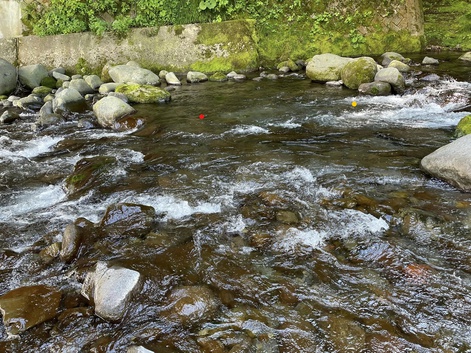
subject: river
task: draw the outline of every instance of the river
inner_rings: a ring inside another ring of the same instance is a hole
[[[23,114],[20,122],[0,128],[0,294],[22,286],[43,283],[60,289],[69,300],[61,308],[92,308],[79,294],[85,270],[98,260],[135,269],[146,279],[142,290],[132,301],[122,322],[112,323],[98,318],[89,310],[66,319],[56,318],[23,333],[18,339],[8,340],[3,326],[0,330],[0,348],[10,352],[125,352],[128,345],[137,344],[158,352],[471,352],[471,196],[423,173],[419,167],[420,159],[453,139],[454,126],[469,112],[471,99],[471,67],[452,58],[436,68],[413,68],[438,74],[440,79],[432,82],[420,80],[428,73],[407,75],[408,91],[402,96],[373,97],[359,96],[356,91],[313,83],[300,74],[274,80],[193,84],[175,89],[169,104],[137,106],[136,119],[144,123],[140,128],[122,131],[77,129],[77,116],[62,125],[34,131],[35,114]],[[38,256],[41,249],[61,239],[65,226],[81,217],[98,224],[109,205],[125,202],[152,206],[158,214],[152,232],[144,236],[104,241],[68,265],[58,259],[46,264]],[[183,327],[166,322],[163,312],[168,293],[176,287],[206,285],[221,302],[216,314],[195,326]],[[71,198],[64,189],[64,182],[80,159],[96,156],[112,156],[117,160],[99,183]]]

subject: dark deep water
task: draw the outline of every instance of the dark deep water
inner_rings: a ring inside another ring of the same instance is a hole
[[[144,121],[143,127],[129,132],[77,129],[76,121],[37,132],[31,130],[35,117],[24,115],[21,123],[0,126],[0,268],[0,294],[22,286],[41,283],[57,287],[70,299],[61,309],[83,307],[80,315],[56,318],[24,332],[19,339],[8,340],[2,326],[0,336],[0,350],[24,352],[125,352],[128,346],[136,343],[156,352],[211,352],[202,342],[210,342],[222,352],[471,352],[471,196],[426,175],[418,168],[421,158],[453,139],[453,129],[471,105],[471,66],[452,60],[432,70],[441,76],[437,82],[419,81],[426,73],[408,77],[409,89],[403,96],[371,97],[358,96],[356,91],[312,83],[300,75],[274,81],[209,83],[183,86],[172,93],[172,102],[164,105],[140,105],[136,116]],[[57,259],[46,265],[38,257],[39,250],[60,239],[65,226],[81,216],[98,223],[109,205],[120,201],[153,206],[159,215],[152,232],[142,237],[107,241],[68,265]],[[146,280],[121,323],[109,323],[93,315],[90,304],[79,295],[83,275],[98,259],[137,270]],[[169,291],[181,285],[207,285],[221,301],[217,314],[192,328],[167,323],[163,312]],[[100,184],[75,197],[67,197],[62,184],[80,159],[93,156],[114,156],[117,161]]]

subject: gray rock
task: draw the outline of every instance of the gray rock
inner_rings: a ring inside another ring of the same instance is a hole
[[[436,74],[429,74],[425,76],[420,78],[421,81],[431,82],[438,81],[440,78],[440,76]]]
[[[339,81],[327,81],[325,84],[329,86],[339,87],[343,85],[343,81],[341,80],[337,80]]]
[[[207,81],[208,79],[207,75],[204,74],[204,73],[192,71],[189,71],[187,74],[187,82],[192,83],[197,83]]]
[[[167,83],[167,84],[172,85],[181,85],[181,83],[179,79],[177,77],[173,72],[169,72],[165,75],[165,79]]]
[[[403,62],[407,61],[406,60],[401,54],[394,52],[387,52],[381,55],[382,61],[382,66],[387,67],[390,63],[391,61],[395,60]]]
[[[10,291],[0,297],[0,310],[3,316],[3,321],[6,331],[9,336],[14,336],[48,320],[52,319],[57,315],[59,306],[61,299],[61,293],[55,289],[44,285],[38,285],[34,286],[22,287]]]
[[[13,105],[18,107],[22,109],[30,109],[35,110],[40,109],[43,103],[42,98],[34,94],[31,94],[26,97],[24,97],[14,101]]]
[[[141,68],[140,64],[134,61],[130,61],[125,64],[128,66],[134,67],[138,68]]]
[[[107,95],[110,96],[115,97],[121,99],[123,102],[128,103],[129,101],[128,97],[123,93],[115,92],[111,92]]]
[[[385,68],[378,71],[376,75],[374,80],[377,81],[389,83],[392,87],[393,91],[400,94],[405,91],[405,81],[403,76],[398,69],[394,68]]]
[[[471,135],[466,135],[436,150],[422,159],[420,165],[422,169],[431,175],[447,182],[465,191],[471,191],[471,165],[469,162],[469,157],[471,153]]]
[[[439,65],[439,60],[437,60],[437,59],[426,56],[426,58],[425,56],[422,62],[422,65]]]
[[[326,54],[315,55],[309,62],[306,68],[306,73],[309,78],[313,81],[319,82],[336,81],[341,80],[341,71],[347,63],[348,63],[354,59],[341,57],[337,55],[328,53]]]
[[[8,94],[15,90],[17,82],[17,71],[15,67],[6,60],[0,58],[0,95]]]
[[[64,120],[61,115],[53,113],[53,106],[52,101],[47,101],[41,108],[39,112],[39,117],[36,123],[38,125],[43,127],[57,124],[63,122]]]
[[[49,71],[49,76],[53,76],[53,73],[56,72],[61,74],[65,74],[66,71],[65,68],[61,67],[56,67],[58,68],[55,68]]]
[[[112,128],[117,120],[127,115],[134,113],[135,111],[130,105],[124,102],[120,99],[116,97],[108,96],[100,100],[93,106],[93,110],[98,120],[99,125],[106,128]]]
[[[459,60],[466,61],[471,61],[471,51],[469,52],[467,52],[459,57]]]
[[[91,87],[88,84],[83,78],[79,78],[81,79],[73,79],[70,81],[69,88],[72,88],[76,90],[83,96],[87,95],[85,94],[90,94],[95,92],[95,90]]]
[[[83,76],[79,74],[74,74],[76,75],[72,75],[71,79],[82,79],[83,77]]]
[[[99,88],[99,93],[102,94],[107,94],[115,91],[116,87],[118,87],[119,83],[115,83],[114,82],[110,83],[106,83],[102,84]]]
[[[115,266],[109,267],[104,261],[97,262],[95,271],[87,274],[86,278],[82,287],[82,295],[90,300],[93,299],[95,306],[95,314],[106,320],[113,321],[117,321],[121,320],[125,313],[134,292],[138,289],[140,282],[140,276],[139,272],[122,267]]]
[[[84,79],[87,84],[94,90],[97,90],[103,83],[99,76],[95,75],[86,75],[88,76],[84,76]]]
[[[15,112],[10,110],[6,110],[0,117],[0,123],[3,124],[10,124],[14,122],[15,120],[19,119],[19,114]]]
[[[278,79],[278,75],[274,74],[270,74],[266,75],[266,78],[270,80],[276,80]]]
[[[167,75],[168,71],[164,70],[161,70],[158,75],[161,80],[164,80],[166,75]]]
[[[383,96],[391,94],[392,90],[390,83],[377,81],[378,82],[365,83],[360,85],[358,89],[358,90],[361,94],[377,96]]]
[[[280,67],[278,71],[283,73],[287,73],[290,72],[290,68],[287,66],[284,66]]]
[[[24,85],[31,89],[41,85],[41,81],[46,77],[48,77],[48,71],[45,66],[39,64],[31,65],[20,67],[18,71],[20,82]]]
[[[52,77],[56,79],[56,80],[69,81],[71,80],[70,76],[63,74],[59,72],[53,71],[52,73]]]
[[[247,76],[246,78],[246,75],[242,74],[239,74],[235,75],[231,78],[236,81],[241,81],[246,80]]]
[[[53,113],[60,114],[68,112],[83,112],[86,107],[85,100],[81,94],[77,90],[73,88],[65,88],[60,91],[56,92],[55,98],[52,102],[53,106]]]
[[[134,83],[152,85],[156,85],[160,84],[160,79],[156,74],[149,70],[138,67],[127,65],[120,65],[112,67],[109,71],[109,74],[113,81],[117,83],[123,83],[130,82]]]
[[[377,65],[373,58],[367,57],[362,57],[351,61],[346,64],[341,71],[341,78],[345,86],[351,89],[357,89],[363,83],[369,83],[374,81],[375,74],[377,73]]]
[[[60,253],[60,257],[63,261],[68,262],[72,260],[76,255],[80,246],[82,236],[81,232],[81,228],[73,223],[66,225],[62,239],[62,247]]]
[[[238,76],[238,73],[234,71],[232,71],[226,75],[228,79],[229,78],[232,78],[236,76],[237,74]]]
[[[392,60],[389,64],[388,67],[391,68],[395,68],[397,69],[401,72],[409,72],[410,70],[410,66],[400,61],[396,60]]]

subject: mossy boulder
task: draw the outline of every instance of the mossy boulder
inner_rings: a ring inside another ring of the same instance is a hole
[[[358,89],[361,84],[366,83],[373,82],[375,76],[377,72],[377,65],[373,58],[367,57],[362,57],[349,62],[345,65],[341,71],[341,78],[345,86],[351,89]]]
[[[115,92],[122,93],[128,98],[129,102],[134,103],[161,103],[170,101],[171,97],[170,93],[158,87],[150,85],[144,85],[136,83],[125,83],[117,86]]]
[[[214,82],[224,82],[228,80],[227,76],[223,73],[221,72],[217,72],[215,73],[209,77],[209,81]]]
[[[53,88],[46,86],[38,86],[32,90],[32,94],[39,95],[37,96],[44,97],[51,93]],[[55,85],[55,81],[54,79],[54,83]]]
[[[313,81],[321,82],[336,81],[340,80],[341,76],[341,71],[345,66],[348,63],[354,59],[342,57],[334,54],[326,53],[328,54],[315,55],[309,62],[306,68],[306,73],[309,78]]]
[[[299,71],[301,68],[291,59],[287,59],[289,60],[283,61],[277,65],[277,68],[278,70],[284,67],[288,67],[290,71],[294,71],[292,72]]]
[[[391,90],[391,86],[389,83],[377,81],[377,82],[364,83],[359,86],[358,91],[362,94],[366,95],[379,96],[383,96],[391,94],[392,88]]]
[[[43,78],[40,83],[41,86],[48,87],[52,89],[55,89],[57,84],[57,82],[55,78],[48,76],[44,78]]]
[[[456,128],[454,136],[458,138],[466,135],[471,134],[471,114],[462,118],[458,124]]]

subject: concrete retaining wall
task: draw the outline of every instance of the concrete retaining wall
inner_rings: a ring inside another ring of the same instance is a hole
[[[21,7],[19,1],[13,0],[0,0],[0,39],[5,38],[12,38],[17,37],[22,35],[21,11]]]

